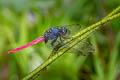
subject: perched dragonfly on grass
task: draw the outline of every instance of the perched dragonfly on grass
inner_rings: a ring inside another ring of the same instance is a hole
[[[21,50],[30,46],[34,44],[41,43],[41,42],[45,42],[46,44],[50,44],[51,47],[56,51],[58,51],[60,47],[64,46],[67,47],[67,45],[65,45],[69,43],[65,43],[64,44],[64,40],[71,38],[72,36],[73,35],[79,31],[81,30],[81,26],[78,24],[74,24],[70,25],[62,26],[52,27],[47,30],[46,31],[43,36],[41,36],[38,38],[27,44],[15,49],[8,51],[8,54]],[[93,52],[93,48],[92,44],[91,44],[87,41],[86,40],[79,44],[78,46],[71,49],[71,51],[76,53],[80,52],[78,53],[89,52]]]

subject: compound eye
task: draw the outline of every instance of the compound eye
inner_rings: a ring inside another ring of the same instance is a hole
[[[66,32],[64,36],[69,36],[70,34],[70,30],[66,29]]]
[[[61,27],[61,31],[63,35],[65,35],[67,31],[68,30],[63,27]]]
[[[64,29],[62,31],[63,35],[65,35],[67,31],[68,30]]]

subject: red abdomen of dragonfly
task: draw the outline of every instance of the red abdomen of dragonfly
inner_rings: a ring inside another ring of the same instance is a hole
[[[34,44],[35,44],[39,43],[44,42],[45,38],[44,40],[44,36],[40,36],[40,37],[27,44],[15,49],[8,51],[8,54],[21,50],[30,46]]]

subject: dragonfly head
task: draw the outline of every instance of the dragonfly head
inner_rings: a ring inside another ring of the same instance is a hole
[[[64,36],[70,34],[70,32],[67,28],[63,27],[59,27],[61,28],[59,29],[62,36]]]
[[[60,27],[60,29],[59,30],[61,35],[65,35],[67,33],[67,29],[64,27]]]

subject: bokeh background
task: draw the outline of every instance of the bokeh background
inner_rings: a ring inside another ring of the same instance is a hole
[[[120,5],[120,0],[0,0],[0,80],[18,80],[22,78],[30,72],[36,68],[43,62],[47,59],[50,54],[51,49],[47,47],[46,47],[44,43],[37,44],[16,53],[8,55],[7,52],[12,49],[18,47],[27,43],[44,34],[44,33],[49,27],[61,25],[74,24],[80,24],[84,27],[86,27],[100,20],[106,15],[114,9]],[[91,42],[93,43],[95,48],[95,52],[92,54],[88,56],[78,56],[75,54],[66,53],[58,59],[47,68],[47,70],[42,71],[37,79],[38,80],[120,80],[120,25],[120,17],[109,22],[102,27],[93,34],[90,38]]]

